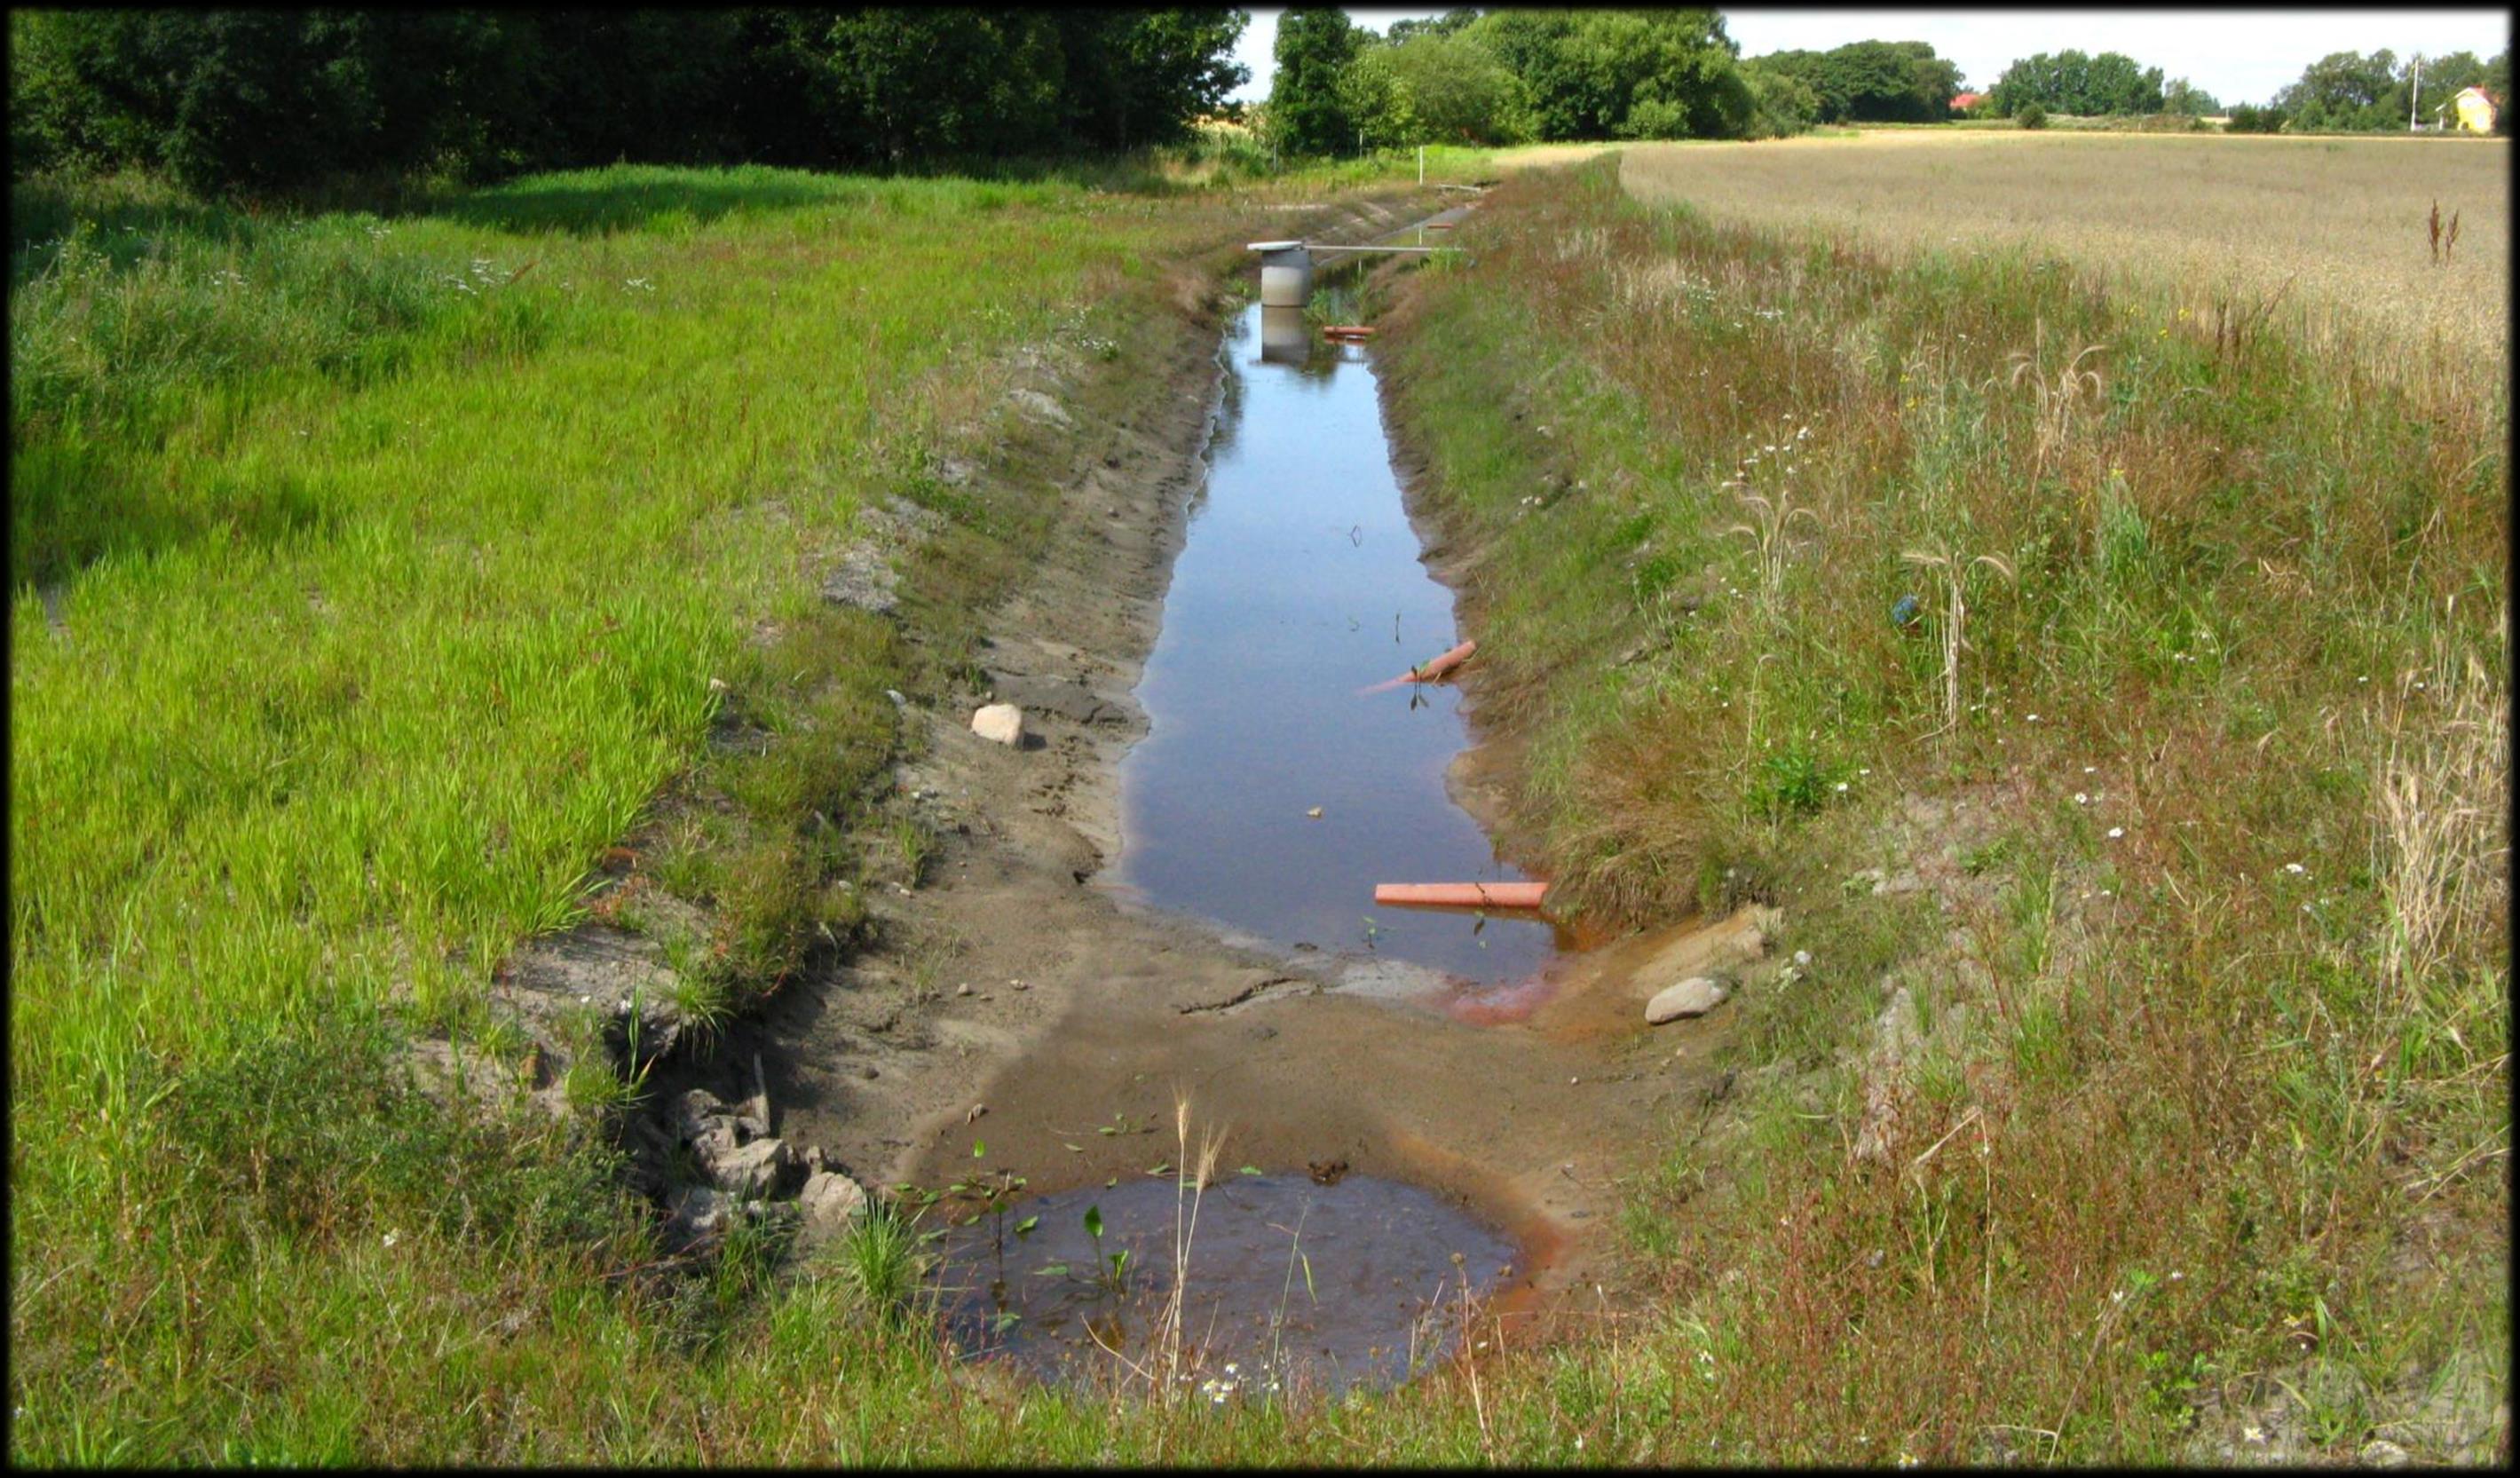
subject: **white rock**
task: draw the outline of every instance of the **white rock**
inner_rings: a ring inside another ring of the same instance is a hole
[[[1681,981],[1656,994],[1647,1004],[1645,1013],[1648,1024],[1662,1024],[1672,1020],[1702,1015],[1724,1002],[1729,994],[1725,986],[1712,977],[1695,976]]]
[[[972,731],[981,738],[1012,747],[1020,747],[1024,735],[1023,711],[1014,704],[999,703],[982,706],[974,713],[971,723]]]
[[[845,1174],[829,1170],[817,1172],[808,1178],[797,1199],[804,1218],[799,1239],[810,1245],[836,1237],[866,1203],[866,1191]]]

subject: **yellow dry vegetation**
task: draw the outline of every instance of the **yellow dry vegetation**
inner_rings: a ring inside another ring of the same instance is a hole
[[[2388,345],[2402,354],[2438,346],[2454,364],[2502,375],[2507,346],[2510,151],[2506,140],[1951,132],[1914,130],[1744,144],[1630,146],[1623,155],[1622,184],[1640,200],[1686,202],[1717,217],[1906,248],[1980,249],[2018,244],[2170,292],[2192,311],[2207,312],[2216,294],[2242,304],[2262,302],[2291,283],[2280,309],[2315,340]],[[2427,221],[2437,201],[2445,232],[2454,212],[2460,223],[2454,248],[2437,260]]]
[[[1538,143],[1502,148],[1493,152],[1493,161],[1499,168],[1510,170],[1570,164],[1590,157],[1615,146],[1594,143]]]

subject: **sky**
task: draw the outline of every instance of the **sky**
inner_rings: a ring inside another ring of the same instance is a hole
[[[1825,50],[1857,40],[1924,40],[1960,67],[1965,86],[1982,91],[2020,57],[2068,49],[2121,52],[2170,77],[2184,76],[2226,105],[2266,102],[2323,56],[2339,51],[2439,54],[2465,49],[2487,59],[2508,45],[2512,12],[2505,8],[2333,10],[2154,9],[2150,10],[1880,10],[1724,9],[1727,28],[1745,58],[1784,49]],[[1255,9],[1235,56],[1253,75],[1231,96],[1255,101],[1267,97],[1279,8]],[[1348,8],[1352,21],[1380,32],[1402,18],[1432,18],[1443,9]]]

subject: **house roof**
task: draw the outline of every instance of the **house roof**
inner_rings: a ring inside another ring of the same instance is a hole
[[[1972,91],[1958,93],[1951,99],[1950,106],[1956,109],[1967,108],[1983,100],[1984,94]]]

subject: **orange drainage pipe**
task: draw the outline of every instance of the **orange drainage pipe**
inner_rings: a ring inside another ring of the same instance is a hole
[[[1542,906],[1548,883],[1531,881],[1527,882],[1404,883],[1378,883],[1373,890],[1374,904],[1537,909]]]
[[[1387,691],[1406,684],[1439,681],[1449,675],[1476,651],[1475,640],[1468,640],[1405,673],[1383,683],[1360,691],[1367,694]]]
[[[1327,326],[1323,331],[1326,336],[1334,337],[1371,337],[1377,332],[1373,327],[1353,325]]]
[[[1475,652],[1476,641],[1466,640],[1456,647],[1414,668],[1409,676],[1412,680],[1421,682],[1438,680],[1449,674]]]

